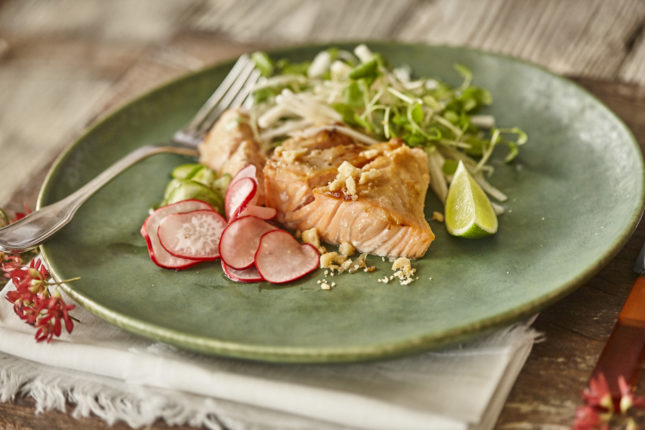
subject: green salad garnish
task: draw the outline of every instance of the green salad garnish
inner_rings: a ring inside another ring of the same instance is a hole
[[[508,148],[504,159],[510,163],[517,155],[519,146],[526,142],[527,135],[517,127],[498,127],[491,115],[481,114],[481,110],[492,103],[491,94],[485,89],[472,84],[472,72],[465,65],[455,64],[455,69],[461,78],[461,85],[453,87],[434,78],[414,76],[408,67],[391,67],[381,55],[370,51],[365,45],[358,45],[353,52],[333,48],[321,52],[310,62],[294,63],[283,59],[276,61],[264,53],[255,53],[252,57],[265,78],[256,88],[251,113],[251,123],[257,138],[264,145],[275,146],[291,135],[324,128],[334,128],[368,144],[399,137],[410,146],[421,147],[427,152],[432,188],[444,203],[449,182],[460,160],[488,195],[499,201],[504,201],[506,196],[487,182],[484,174],[491,174],[494,170],[489,161],[495,149],[501,146]]]

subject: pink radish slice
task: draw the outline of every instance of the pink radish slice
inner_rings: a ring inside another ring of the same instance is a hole
[[[223,232],[220,241],[219,248],[220,256],[228,266],[240,270],[245,269],[253,265],[254,261],[254,257],[259,245],[261,236],[268,231],[276,230],[277,228],[256,217],[249,216],[238,218],[228,225]]]
[[[246,216],[254,216],[261,219],[266,220],[272,219],[276,216],[277,212],[276,208],[253,205],[247,205],[240,213],[239,217]]]
[[[240,270],[234,269],[229,266],[221,259],[221,264],[224,272],[227,277],[233,281],[238,282],[259,282],[263,280],[259,274],[256,268],[252,266],[246,269]]]
[[[232,184],[239,180],[243,178],[251,178],[257,182],[257,167],[252,164],[248,164],[237,172],[235,176],[231,180],[230,184]]]
[[[238,217],[241,211],[248,205],[253,205],[257,197],[257,182],[252,178],[243,178],[231,183],[228,187],[225,198],[225,210],[226,218],[230,221]]]
[[[219,257],[219,242],[222,232],[227,224],[225,219],[214,210],[199,210],[191,212],[171,214],[162,219],[158,227],[157,233],[160,242],[164,249],[176,257],[203,260],[213,260]]]
[[[151,260],[158,266],[162,268],[179,270],[187,268],[199,263],[200,263],[200,260],[185,259],[173,256],[163,249],[158,242],[158,237],[156,240],[150,237],[142,226],[141,233],[145,240]]]
[[[257,251],[255,257],[255,265],[260,275],[265,280],[272,283],[284,283],[296,280],[315,270],[319,266],[320,256],[317,250],[312,246],[308,244],[301,244],[289,233],[283,230],[276,230],[265,233],[262,237]]]
[[[183,213],[198,210],[214,210],[211,206],[204,202],[199,200],[185,200],[158,209],[148,216],[141,229],[141,233],[146,241],[149,254],[153,262],[159,266],[164,268],[175,269],[181,269],[189,267],[200,262],[201,260],[187,259],[174,256],[166,251],[161,244],[157,235],[158,226],[165,217],[177,213]]]

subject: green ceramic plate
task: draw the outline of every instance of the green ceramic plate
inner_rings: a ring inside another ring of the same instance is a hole
[[[383,53],[393,65],[410,64],[418,74],[435,76],[454,84],[461,82],[452,65],[460,62],[473,70],[476,84],[490,89],[495,101],[491,110],[500,125],[522,127],[530,137],[515,164],[506,166],[500,159],[492,182],[510,196],[497,236],[484,240],[470,241],[448,237],[442,224],[430,222],[437,237],[426,257],[415,263],[420,280],[406,286],[378,283],[376,279],[390,272],[388,263],[372,256],[377,272],[336,276],[337,288],[325,292],[316,284],[321,272],[279,288],[265,283],[235,284],[225,278],[219,264],[202,264],[182,272],[160,269],[151,262],[139,230],[151,206],[159,201],[172,168],[187,160],[177,155],[157,155],[131,168],[91,198],[78,213],[73,222],[42,247],[43,255],[57,278],[82,277],[64,288],[80,303],[109,322],[137,334],[196,351],[225,356],[282,362],[337,362],[373,359],[407,354],[454,342],[530,315],[580,286],[616,254],[637,224],[643,205],[643,160],[635,140],[621,121],[595,98],[572,82],[529,64],[511,58],[464,48],[371,42],[371,49]],[[50,173],[40,194],[40,206],[64,197],[127,153],[141,145],[165,141],[190,118],[226,73],[231,64],[224,64],[187,76],[130,103],[94,127],[62,155]],[[306,46],[275,53],[293,59],[310,59],[322,46]],[[442,209],[432,196],[427,201],[427,213]]]

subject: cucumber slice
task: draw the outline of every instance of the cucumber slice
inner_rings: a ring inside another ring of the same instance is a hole
[[[214,181],[210,187],[217,192],[221,196],[225,196],[228,187],[230,183],[232,178],[230,174],[225,173]]]
[[[214,191],[200,183],[189,180],[181,179],[177,179],[179,185],[173,188],[164,202],[164,206],[173,203],[184,200],[195,199],[203,201],[207,203],[220,213],[223,213],[224,209],[223,199]]]
[[[191,177],[186,179],[190,179],[193,181],[198,182],[210,188],[213,188],[213,184],[217,179],[217,175],[214,171],[207,167],[203,167],[194,173]]]
[[[164,192],[164,197],[161,205],[164,206],[168,204],[167,201],[170,195],[174,189],[182,185],[182,183],[183,183],[181,179],[172,179],[167,185]]]
[[[176,179],[190,179],[197,174],[200,170],[205,169],[203,165],[195,163],[190,163],[186,164],[183,164],[176,167],[172,172],[172,177]]]

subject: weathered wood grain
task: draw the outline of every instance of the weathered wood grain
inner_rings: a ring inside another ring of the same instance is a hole
[[[0,99],[11,102],[2,108],[0,116],[0,175],[14,187],[6,186],[0,187],[0,204],[7,200],[19,180],[28,178],[32,173],[43,170],[57,152],[61,150],[97,109],[100,98],[104,96],[110,85],[110,81],[83,68],[72,68],[52,62],[45,68],[36,68],[19,58],[6,60],[0,68]]]
[[[86,430],[131,430],[132,427],[121,421],[112,424],[108,424],[95,418],[81,418],[75,419],[70,416],[73,410],[72,406],[68,407],[66,412],[56,411],[51,411],[39,413],[35,413],[35,401],[30,398],[21,398],[9,403],[0,403],[0,429],[5,430],[77,430],[81,429]],[[158,422],[153,425],[155,430],[194,430],[194,428],[181,426],[172,426],[162,422]]]
[[[558,73],[609,79],[620,77],[627,81],[645,84],[644,54],[629,56],[635,39],[642,31],[645,20],[645,2],[638,0],[571,0],[567,1],[553,0],[440,0],[434,1],[404,0],[393,2],[386,0],[344,1],[288,0],[279,2],[246,0],[210,0],[204,7],[194,11],[187,24],[193,28],[224,35],[234,40],[251,41],[261,39],[267,43],[292,43],[296,41],[315,41],[326,42],[357,39],[390,39],[441,44],[465,45],[516,56],[545,66]]]
[[[639,0],[601,1],[576,0],[563,2],[558,0],[520,1],[487,0],[477,2],[445,0],[437,2],[425,3],[413,17],[406,29],[401,32],[401,37],[406,40],[422,40],[436,43],[463,44],[516,56],[545,66],[558,73],[601,78],[614,78],[627,52],[626,44],[635,29],[639,27],[645,15],[645,3]]]
[[[621,80],[628,82],[636,82],[642,85],[645,81],[645,22],[642,21],[640,26],[636,28],[629,42],[630,49],[628,54],[620,68],[618,78]]]
[[[72,141],[103,108],[106,99],[112,98],[112,87],[151,45],[161,46],[177,32],[182,16],[199,2],[192,0],[161,2],[150,0],[133,2],[120,0],[111,2],[66,0],[45,1],[4,1],[0,7],[0,98],[3,102],[0,112],[0,174],[6,181],[0,189],[0,206],[5,205],[15,189],[22,183],[43,171],[55,156]],[[153,84],[159,84],[160,80],[152,79]]]

